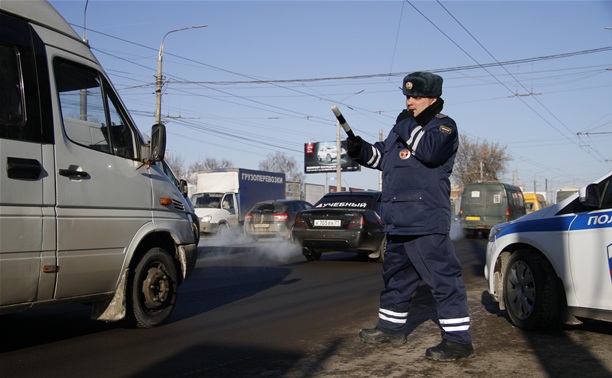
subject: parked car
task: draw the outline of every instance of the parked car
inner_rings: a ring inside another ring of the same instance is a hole
[[[612,321],[612,171],[593,183],[581,188],[579,192],[561,202],[515,220],[495,226],[491,231],[486,254],[485,278],[488,282],[488,291],[499,304],[500,308],[506,310],[512,323],[521,328],[530,329],[545,327],[563,322],[573,323],[582,318]]]
[[[356,192],[332,192],[325,195],[315,204],[314,208],[299,213],[295,221],[292,232],[293,240],[301,245],[303,254],[308,261],[318,260],[323,252],[344,251],[367,254],[371,258],[380,261],[384,260],[385,237],[384,230],[380,216],[380,208],[381,192],[375,191],[360,191]]]
[[[246,235],[255,238],[253,239],[279,237],[285,239],[291,239],[291,230],[298,212],[312,208],[314,206],[308,202],[300,200],[271,200],[256,203],[250,211],[246,214],[244,224],[244,231]]]

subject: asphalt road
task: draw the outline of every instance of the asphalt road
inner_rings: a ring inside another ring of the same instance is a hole
[[[442,363],[424,359],[425,349],[440,342],[432,296],[425,287],[421,287],[414,298],[410,318],[408,342],[399,347],[369,345],[358,342],[358,329],[375,325],[378,306],[378,292],[381,286],[380,265],[352,254],[334,253],[323,255],[321,261],[307,262],[300,255],[299,249],[286,243],[270,242],[248,243],[234,237],[229,248],[224,241],[207,239],[201,243],[197,270],[180,289],[176,308],[169,322],[163,326],[147,330],[133,330],[114,323],[107,324],[89,320],[87,307],[79,305],[0,317],[0,374],[4,377],[352,377],[515,377],[519,376],[540,377],[612,377],[612,323],[595,322],[546,332],[524,332],[512,326],[486,294],[483,273],[485,240],[458,239],[455,244],[464,268],[464,279],[467,285],[476,357],[468,360]]]

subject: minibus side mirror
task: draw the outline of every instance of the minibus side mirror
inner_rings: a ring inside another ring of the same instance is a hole
[[[186,180],[182,179],[180,179],[179,182],[179,186],[178,188],[185,198],[187,198],[188,194],[188,184]]]
[[[160,123],[153,125],[151,132],[150,153],[149,161],[153,162],[163,160],[165,154],[166,144],[166,130],[165,125]]]

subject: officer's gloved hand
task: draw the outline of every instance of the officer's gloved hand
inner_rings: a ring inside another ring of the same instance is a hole
[[[347,141],[347,152],[349,156],[349,157],[354,158],[358,157],[361,151],[363,145],[363,141],[361,137],[357,136],[354,138],[348,138]]]
[[[406,119],[412,116],[412,112],[410,110],[406,109],[405,109],[401,112],[400,112],[396,119],[395,125]]]

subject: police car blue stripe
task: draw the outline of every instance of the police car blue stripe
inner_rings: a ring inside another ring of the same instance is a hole
[[[546,232],[567,230],[575,216],[571,215],[572,216],[562,216],[544,219],[539,219],[527,221],[521,221],[510,224],[501,231],[496,237],[499,237],[520,232]]]
[[[612,212],[603,212],[599,213],[592,213],[582,214],[578,216],[571,226],[572,231],[574,230],[593,229],[604,228],[608,228],[612,227]]]
[[[593,213],[588,213],[576,215],[572,214],[565,216],[555,216],[551,218],[538,219],[522,221],[518,221],[509,225],[502,230],[497,236],[499,237],[515,233],[524,232],[544,232],[565,231],[570,230],[570,225],[572,231],[591,229],[606,228],[612,227],[612,211],[607,212]]]

